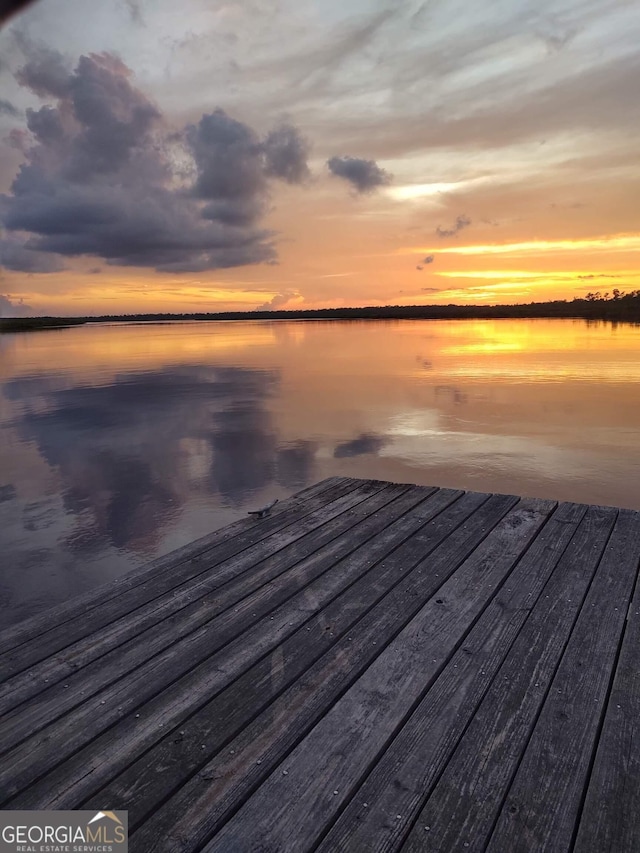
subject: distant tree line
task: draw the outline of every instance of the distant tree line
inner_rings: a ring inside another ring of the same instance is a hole
[[[346,308],[279,310],[263,310],[247,312],[129,314],[71,318],[37,317],[0,319],[0,332],[19,331],[65,327],[90,322],[147,322],[203,320],[274,320],[278,319],[321,320],[413,319],[496,319],[519,318],[575,318],[640,323],[640,290],[626,292],[615,289],[610,293],[592,292],[581,298],[511,305],[469,305],[377,306]]]

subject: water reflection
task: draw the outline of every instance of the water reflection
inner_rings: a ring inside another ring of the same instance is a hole
[[[106,580],[236,518],[249,509],[334,474],[524,494],[640,508],[640,422],[636,390],[640,375],[640,329],[567,321],[461,321],[455,322],[251,323],[97,326],[0,338],[0,543],[3,563],[0,578],[0,602],[9,621]]]
[[[343,442],[337,445],[334,450],[334,458],[350,457],[377,453],[385,445],[387,441],[385,437],[369,433],[365,433],[349,441]]]
[[[264,399],[278,386],[278,372],[224,366],[180,365],[161,371],[147,371],[133,375],[117,374],[108,385],[61,387],[61,377],[31,376],[5,382],[5,397],[19,404],[21,414],[10,424],[23,444],[34,443],[40,455],[63,480],[63,506],[83,522],[68,541],[70,546],[101,548],[106,544],[151,554],[157,549],[163,529],[178,513],[198,479],[207,480],[207,491],[218,492],[238,505],[246,493],[260,488],[272,481],[275,441],[269,413],[264,409]],[[184,454],[200,451],[202,441],[212,449],[199,478],[197,465],[184,466]]]

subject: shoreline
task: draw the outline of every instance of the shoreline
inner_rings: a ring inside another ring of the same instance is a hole
[[[384,320],[521,319],[579,319],[640,324],[640,297],[631,295],[617,299],[577,299],[570,302],[562,301],[509,305],[480,306],[476,305],[358,307],[304,310],[285,310],[238,312],[153,313],[70,317],[40,317],[0,318],[0,333],[61,329],[89,323],[141,323],[185,321],[310,320]]]

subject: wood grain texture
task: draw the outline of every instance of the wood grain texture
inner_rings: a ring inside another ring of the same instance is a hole
[[[635,594],[628,610],[624,638],[607,707],[594,765],[589,782],[574,849],[575,853],[588,853],[594,849],[603,853],[617,853],[640,850],[640,668],[638,659],[640,647],[640,584],[637,579]],[[634,545],[630,537],[628,555],[629,560],[639,560],[637,538]]]
[[[395,850],[410,830],[429,792],[445,766],[531,611],[549,602],[540,596],[586,511],[586,506],[562,504],[555,512],[518,563],[500,590],[386,752],[354,795],[351,801],[318,848],[318,853],[329,853],[336,850],[372,853]]]
[[[633,511],[333,477],[277,505],[266,519],[245,518],[111,584],[0,633],[5,682],[0,685],[0,803],[4,808],[127,808],[135,853],[344,853],[445,853],[455,849],[492,853],[635,853],[639,846],[640,585],[640,514]]]
[[[552,848],[559,853],[570,850],[610,683],[637,571],[640,536],[636,512],[620,510],[618,519],[580,614],[523,758],[502,809],[487,849],[488,853],[499,853],[508,844],[513,853],[541,853]],[[637,815],[626,820],[637,821]]]
[[[188,720],[188,731],[184,736],[207,746],[200,754],[187,748],[176,749],[172,734],[168,734],[156,747],[148,752],[111,783],[93,796],[89,803],[106,797],[109,802],[133,802],[136,806],[130,810],[130,828],[135,827],[198,769],[229,740],[236,735],[329,649],[346,639],[353,651],[353,637],[344,637],[362,615],[382,599],[387,592],[412,570],[413,564],[407,563],[401,573],[388,567],[383,559],[364,569],[362,576],[319,612],[319,617],[299,629],[269,655],[258,661],[242,676]],[[416,531],[429,520],[442,512],[462,494],[451,490],[440,490],[437,494],[423,502],[397,522],[388,532],[393,530],[399,543],[403,536]]]
[[[225,611],[155,656],[132,669],[115,682],[6,753],[0,771],[0,786],[13,794],[103,732],[144,702],[168,689],[173,700],[163,700],[166,718],[157,721],[163,725],[194,708],[210,693],[222,688],[248,666],[253,659],[264,654],[306,620],[317,605],[304,590],[296,595],[299,582],[292,587],[264,585],[243,601],[242,606]],[[303,586],[319,574],[315,587],[320,602],[323,596],[330,599],[342,585],[333,549],[340,550],[340,539],[300,563],[303,570],[309,573]],[[403,487],[396,486],[399,496],[388,509],[384,507],[361,523],[354,534],[349,535],[349,549],[370,541],[375,533],[422,499],[423,491],[416,489],[403,496]],[[55,753],[51,748],[52,742],[59,745]],[[269,613],[275,617],[274,623],[266,618]],[[147,715],[146,727],[154,725]],[[117,729],[113,734],[113,740],[118,741]]]
[[[262,848],[283,853],[299,853],[312,849],[319,837],[319,828],[335,817],[361,779],[396,732],[475,621],[544,522],[555,505],[524,499],[504,517],[438,592],[438,597],[430,599],[403,630],[264,783],[205,849],[211,852]]]
[[[194,777],[180,788],[163,809],[153,814],[136,837],[136,845],[140,850],[173,849],[175,845],[186,851],[198,849],[237,807],[257,783],[266,777],[293,745],[304,736],[422,606],[424,602],[474,549],[481,540],[462,526],[475,513],[480,513],[484,526],[490,529],[505,513],[505,502],[469,492],[462,497],[376,566],[317,617],[320,631],[333,626],[340,613],[353,609],[362,618],[300,678],[260,715],[236,735],[224,752],[220,752]],[[371,587],[381,589],[385,580],[395,576],[400,582],[370,610],[361,611],[360,603],[368,604]],[[214,722],[224,714],[213,714]]]
[[[429,795],[402,850],[414,853],[423,849],[426,832],[433,849],[452,850],[462,848],[477,851],[484,849],[559,663],[616,518],[616,511],[590,508],[566,548],[559,564],[499,670],[464,735]]]

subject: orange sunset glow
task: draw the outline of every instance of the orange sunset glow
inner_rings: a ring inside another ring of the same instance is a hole
[[[640,227],[636,84],[640,61],[640,12],[632,3],[531,3],[526,0],[471,11],[456,0],[430,5],[411,0],[399,4],[362,0],[348,6],[334,2],[224,4],[190,0],[184,4],[106,1],[88,17],[80,0],[42,1],[11,19],[0,34],[0,316],[226,311],[397,305],[514,303],[582,297],[589,292],[631,291],[640,288]]]

